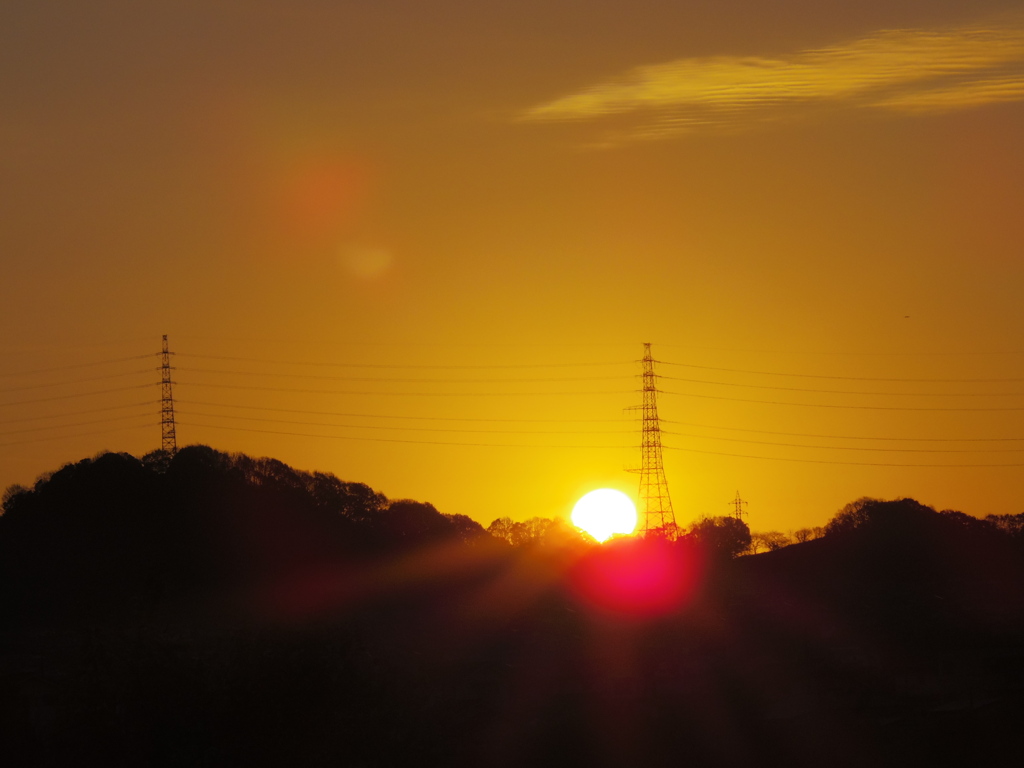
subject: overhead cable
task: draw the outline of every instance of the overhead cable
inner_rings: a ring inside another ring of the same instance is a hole
[[[875,441],[926,442],[1023,442],[1024,438],[936,438],[902,437],[858,436],[807,433],[798,433],[718,426],[664,419],[660,419],[661,423],[674,424],[684,426],[761,434],[818,438]]]
[[[599,362],[486,365],[432,365],[398,364],[337,363],[331,362],[275,360],[256,358],[177,353],[176,357],[180,359],[197,359],[260,363],[275,365],[319,366],[324,367],[370,369],[477,370],[591,367],[630,365],[635,361],[627,360]]]
[[[657,364],[704,370],[760,375],[801,378],[859,381],[886,382],[939,383],[1000,383],[1023,382],[1024,378],[961,378],[957,379],[937,378],[889,378],[823,375],[752,370],[696,365],[658,360]]]
[[[40,421],[50,419],[81,416],[95,413],[115,411],[158,404],[160,401],[145,401],[137,403],[97,408],[39,416],[23,417],[11,419],[5,419],[0,421],[0,425],[4,425],[16,423],[21,423],[29,421]]]
[[[178,414],[187,418],[192,415],[210,418],[226,418],[240,420],[323,427],[328,428],[362,429],[402,431],[443,432],[487,434],[568,434],[579,435],[620,434],[633,434],[634,430],[511,430],[499,429],[495,430],[392,426],[341,424],[241,416],[196,412],[191,412],[179,409]]]
[[[559,419],[485,418],[418,416],[387,414],[373,414],[297,409],[289,409],[200,401],[176,398],[175,402],[181,404],[263,411],[281,413],[357,418],[429,421],[478,422],[491,423],[623,423],[632,421],[632,419]]]
[[[0,376],[25,376],[51,372],[98,366],[103,365],[153,358],[159,355],[159,353],[152,353],[148,354],[85,363],[66,365],[26,371],[0,372]]]
[[[659,393],[688,397],[726,401],[801,407],[865,410],[898,411],[931,412],[1017,412],[1024,411],[1024,406],[1018,407],[990,407],[984,408],[974,407],[970,408],[962,407],[906,407],[807,403],[800,403],[746,399],[678,392],[658,389]]]
[[[78,433],[67,435],[58,435],[43,437],[39,437],[10,442],[0,443],[0,448],[45,441],[58,440],[64,440],[110,433],[152,428],[150,424],[144,424],[136,426],[125,426],[102,430],[98,430],[82,433]]]
[[[855,462],[774,457],[730,453],[678,447],[664,445],[665,449],[699,454],[720,456],[732,458],[743,458],[760,460],[833,465],[852,466],[895,467],[911,468],[915,467],[926,468],[1005,468],[1024,467],[1024,463],[980,464],[914,464],[883,462]]]
[[[814,393],[854,395],[891,396],[936,397],[1017,397],[1024,396],[1024,392],[974,393],[948,393],[894,392],[835,390],[774,386],[695,379],[658,375],[657,378],[662,379],[692,383],[745,388]]]
[[[144,369],[129,372],[110,374],[101,376],[91,377],[73,380],[67,380],[50,383],[44,383],[1,389],[0,393],[5,393],[63,386],[131,376],[137,376],[143,374],[153,374],[153,369]]]
[[[413,440],[315,434],[266,430],[247,428],[185,422],[184,426],[256,433],[350,441],[434,445],[464,446],[473,447],[496,447],[525,448],[534,450],[554,448],[606,449],[629,449],[635,446],[609,445],[536,445],[492,443],[476,442],[458,442]]]
[[[922,449],[900,448],[882,448],[858,446],[836,446],[796,444],[767,441],[747,440],[736,438],[706,436],[672,431],[662,430],[662,434],[666,434],[705,440],[713,440],[751,444],[785,447],[803,448],[819,450],[839,450],[869,452],[902,453],[1017,453],[1024,452],[1024,448],[974,449]]]
[[[9,435],[60,429],[72,428],[82,426],[134,419],[143,418],[152,418],[156,414],[145,413],[114,417],[109,417],[102,419],[66,424],[43,426],[0,432],[0,436],[5,436]]]
[[[70,399],[134,390],[159,386],[159,381],[145,384],[117,388],[80,393],[21,401],[4,403],[0,403],[0,407],[4,407]]]
[[[436,397],[497,397],[540,396],[582,396],[612,394],[631,394],[633,390],[601,391],[582,392],[578,390],[569,391],[529,392],[398,392],[376,391],[342,391],[270,387],[193,382],[176,382],[174,384],[189,387],[201,387],[240,390],[283,392],[311,394],[322,394],[344,396],[362,395],[375,396],[413,396]]]
[[[273,373],[182,367],[175,367],[177,371],[234,375],[241,376],[269,376],[285,378],[297,378],[357,382],[408,383],[519,383],[597,381],[635,379],[634,375],[606,376],[522,378],[508,379],[459,379],[447,378],[441,379],[407,378],[355,377],[315,374]]]
[[[929,357],[982,356],[1007,356],[1024,355],[1024,350],[962,351],[926,352],[922,351],[912,352],[862,352],[822,350],[781,350],[714,347],[688,344],[673,344],[657,343],[656,347],[663,348],[696,349],[706,351],[751,354],[787,355],[800,356],[864,357]]]

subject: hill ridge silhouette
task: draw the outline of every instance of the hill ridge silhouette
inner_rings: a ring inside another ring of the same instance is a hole
[[[25,488],[6,492],[0,530],[0,735],[18,765],[407,765],[411,764],[482,765],[903,765],[955,760],[976,765],[1015,765],[1017,723],[1024,712],[1024,549],[1013,518],[984,521],[906,500],[856,500],[834,516],[822,538],[732,560],[714,557],[692,539],[664,543],[661,551],[696,570],[692,587],[670,611],[645,617],[600,607],[573,586],[613,549],[555,537],[542,546],[511,547],[465,516],[445,515],[426,502],[388,499],[365,485],[263,459],[191,445],[174,456],[105,454],[68,465]]]

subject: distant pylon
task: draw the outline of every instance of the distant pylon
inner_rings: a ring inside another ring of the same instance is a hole
[[[177,452],[176,440],[175,419],[171,375],[170,354],[167,335],[162,336],[162,389],[161,408],[162,450],[172,456]]]
[[[730,504],[734,506],[734,515],[737,519],[742,520],[745,513],[742,507],[748,503],[741,499],[739,491],[737,489],[736,497]]]
[[[663,464],[660,424],[657,408],[657,396],[656,377],[650,343],[645,343],[643,360],[642,417],[641,468],[633,471],[640,473],[639,497],[643,510],[643,519],[641,533],[645,536],[653,532],[674,537],[676,524]]]

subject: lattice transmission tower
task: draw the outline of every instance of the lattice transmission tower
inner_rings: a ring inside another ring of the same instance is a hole
[[[161,420],[162,441],[161,446],[162,450],[172,457],[177,451],[176,439],[175,418],[173,396],[170,359],[171,354],[169,350],[167,334],[162,336],[162,360],[161,371],[162,375]]]
[[[735,498],[732,502],[728,503],[735,508],[733,516],[737,519],[742,520],[744,515],[747,514],[743,508],[748,502],[741,499],[738,489]]]
[[[657,409],[657,394],[656,377],[650,343],[644,343],[645,354],[642,361],[643,371],[642,404],[639,408],[642,414],[641,468],[633,471],[640,474],[639,497],[642,507],[643,520],[640,534],[646,536],[651,534],[675,537],[676,523],[663,464],[660,422]]]

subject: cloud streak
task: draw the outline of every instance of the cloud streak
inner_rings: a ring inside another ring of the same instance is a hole
[[[1024,100],[1024,21],[950,28],[886,30],[845,43],[773,58],[725,56],[681,59],[661,64],[639,67],[613,79],[529,109],[520,117],[527,121],[629,120],[633,138],[676,133],[712,126],[736,125],[824,106],[884,109],[918,113],[966,109],[992,103]]]

